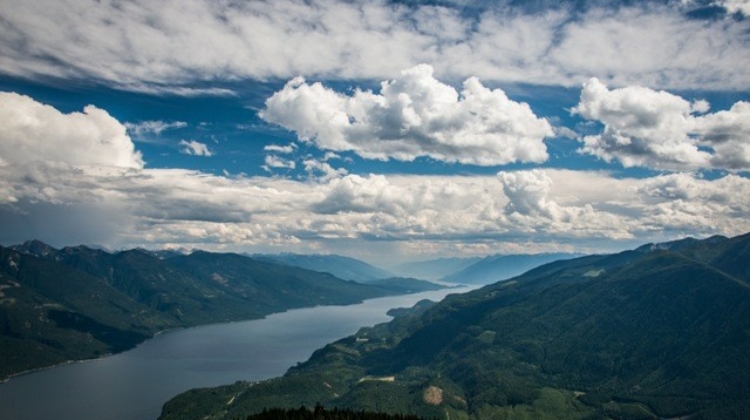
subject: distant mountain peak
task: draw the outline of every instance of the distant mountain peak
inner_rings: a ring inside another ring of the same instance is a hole
[[[37,239],[35,239],[26,241],[22,244],[10,246],[9,248],[21,253],[30,255],[42,258],[46,257],[53,253],[57,251],[55,248]]]

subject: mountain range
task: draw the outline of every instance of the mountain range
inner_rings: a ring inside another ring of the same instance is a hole
[[[482,257],[469,257],[465,258],[457,257],[451,258],[442,258],[410,262],[401,264],[393,269],[401,275],[411,277],[421,278],[429,280],[439,280],[447,276],[460,271],[472,265],[481,261]]]
[[[78,246],[56,249],[37,240],[11,247],[0,247],[0,379],[22,372],[80,359],[92,358],[129,349],[160,331],[204,324],[259,318],[271,313],[308,306],[353,304],[369,298],[439,289],[445,286],[414,279],[388,278],[364,284],[338,278],[330,274],[292,266],[262,261],[238,254],[195,251],[187,255],[180,253],[160,254],[138,249],[111,253],[104,250]]]
[[[500,254],[488,256],[467,266],[440,278],[441,281],[459,283],[482,284],[489,284],[508,279],[519,275],[531,269],[544,264],[558,260],[567,259],[581,256],[581,254],[563,253],[543,253],[539,254],[520,254],[504,255]]]
[[[316,351],[308,361],[290,369],[283,377],[252,384],[240,382],[222,387],[188,391],[164,405],[161,420],[243,418],[266,407],[292,408],[319,405],[393,413],[416,414],[424,418],[459,419],[750,419],[750,234],[731,238],[689,239],[662,244],[652,244],[616,254],[587,256],[548,263],[507,281],[495,283],[467,293],[450,295],[441,302],[411,313],[405,311],[391,322],[365,329]]]
[[[304,268],[311,270],[330,273],[339,278],[364,283],[376,280],[395,277],[393,273],[356,259],[338,255],[307,255],[288,253],[281,254],[253,254],[251,257],[258,260],[272,262],[292,266]]]

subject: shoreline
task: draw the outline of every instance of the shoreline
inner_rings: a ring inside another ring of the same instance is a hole
[[[172,332],[223,324],[261,320],[273,315],[286,313],[291,311],[307,309],[322,306],[349,306],[361,304],[369,300],[416,294],[422,292],[409,292],[411,293],[396,294],[370,298],[344,304],[320,305],[305,306],[286,309],[282,311],[273,312],[257,317],[242,319],[225,321],[171,328],[160,330],[130,348],[118,352],[108,353],[95,357],[80,359],[72,359],[56,364],[31,369],[11,374],[4,378],[0,379],[0,385],[4,384],[16,378],[46,370],[52,369],[72,364],[85,363],[103,359],[131,351],[140,346],[147,341],[152,340],[164,334]],[[450,286],[446,284],[438,284],[445,287],[437,290],[453,289],[465,287],[467,285],[457,284]]]
[[[0,405],[5,405],[12,417],[22,420],[58,417],[67,420],[114,420],[122,418],[158,418],[166,402],[192,389],[229,385],[238,382],[254,382],[282,376],[292,367],[307,360],[317,350],[332,342],[356,333],[360,328],[387,322],[391,319],[386,313],[390,308],[411,306],[425,297],[435,301],[458,290],[445,290],[368,299],[364,303],[349,305],[320,305],[271,314],[267,318],[194,327],[180,331],[161,331],[158,340],[146,341],[130,354],[119,354],[106,361],[87,360],[88,365],[76,365],[28,376],[0,387]],[[293,341],[298,346],[288,346]]]
[[[101,356],[91,358],[81,359],[73,359],[63,362],[52,365],[36,368],[24,371],[11,374],[8,377],[0,379],[0,385],[4,384],[10,381],[19,377],[39,372],[50,369],[61,367],[68,365],[85,363],[102,359],[113,356],[120,353],[108,353]],[[133,349],[129,349],[122,352],[125,352]]]

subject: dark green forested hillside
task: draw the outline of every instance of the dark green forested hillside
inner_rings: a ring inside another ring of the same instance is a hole
[[[284,377],[255,384],[239,384],[182,394],[165,405],[162,419],[212,419],[241,418],[269,407],[295,407],[315,404],[453,419],[750,419],[750,235],[733,238],[713,238],[672,247],[653,246],[613,255],[592,256],[548,264],[508,281],[459,295],[452,295],[420,314],[402,316],[387,324],[369,328],[318,350],[307,362],[289,370]]]
[[[266,409],[259,413],[248,416],[246,420],[420,420],[418,416],[408,415],[392,414],[364,411],[356,411],[349,409],[340,409],[335,407],[332,409],[327,409],[320,405],[316,405],[313,409],[309,409],[303,406],[297,409],[280,409],[278,408]]]
[[[159,331],[202,324],[258,318],[270,313],[301,307],[329,304],[352,304],[368,298],[407,293],[408,283],[365,285],[339,279],[329,274],[256,260],[241,255],[195,252],[190,255],[161,259],[148,251],[134,250],[112,253],[81,246],[56,249],[37,241],[31,241],[13,248],[0,247],[0,379],[16,373],[78,359],[90,358],[131,348]],[[433,290],[443,287],[431,283],[422,287]]]

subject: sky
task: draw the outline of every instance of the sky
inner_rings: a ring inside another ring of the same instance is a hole
[[[85,244],[117,249],[199,248],[212,251],[341,254],[387,266],[410,260],[544,252],[611,252],[684,237],[733,236],[750,232],[750,0],[551,1],[220,0],[0,0],[0,183],[0,244],[9,245],[36,238],[57,247]]]

